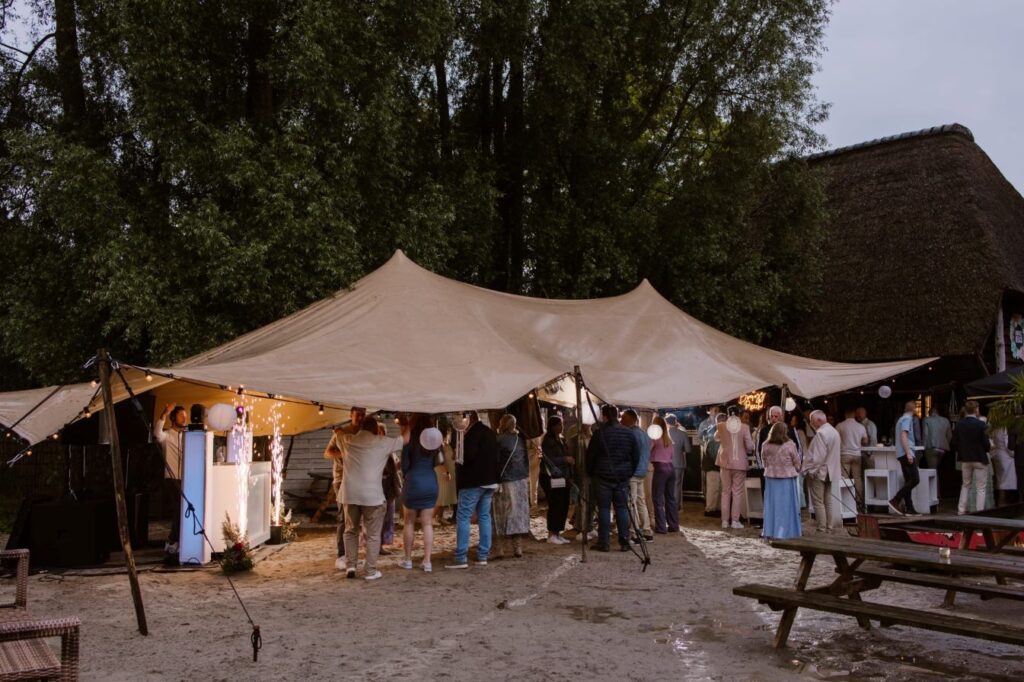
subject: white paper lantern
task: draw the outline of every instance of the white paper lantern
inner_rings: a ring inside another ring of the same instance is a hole
[[[216,403],[207,410],[206,419],[206,425],[214,431],[221,432],[229,430],[236,422],[236,414],[235,409],[232,405],[224,403]]]
[[[433,427],[422,430],[419,440],[421,446],[424,450],[431,451],[435,450],[441,447],[443,443],[443,436],[440,430]]]
[[[737,416],[733,415],[728,418],[726,422],[726,429],[732,434],[738,434],[741,430],[743,426],[741,419]]]
[[[592,425],[596,423],[594,413],[591,409],[590,404],[584,404],[582,411],[582,420],[584,425]],[[595,405],[594,409],[596,412],[599,408]]]
[[[656,441],[662,437],[663,433],[662,427],[657,424],[651,424],[647,429],[647,434],[651,439]]]
[[[878,394],[881,398],[885,399],[889,398],[892,394],[892,390],[889,385],[883,384],[878,388]]]
[[[785,403],[785,410],[788,412],[794,411],[797,406],[796,400],[791,397],[787,397]]]

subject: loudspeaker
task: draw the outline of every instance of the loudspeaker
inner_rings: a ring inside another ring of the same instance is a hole
[[[93,565],[103,563],[109,558],[109,546],[105,539],[100,503],[92,500],[78,501],[59,501],[39,503],[32,507],[29,522],[29,545],[32,566],[71,567]]]

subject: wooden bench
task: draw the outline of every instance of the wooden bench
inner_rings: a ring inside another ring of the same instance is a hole
[[[736,587],[732,592],[738,596],[756,599],[776,611],[787,611],[805,608],[850,616],[858,619],[879,621],[883,625],[902,625],[1011,644],[1024,645],[1024,628],[946,614],[875,603],[844,599],[819,591],[805,591],[758,584]],[[775,648],[783,648],[788,638],[788,630],[783,637],[776,638]]]
[[[980,595],[983,599],[1002,598],[1018,600],[1024,600],[1024,589],[1006,585],[984,583],[947,576],[890,568],[874,565],[863,565],[854,571],[855,575],[869,580],[875,579],[919,586],[936,588]]]

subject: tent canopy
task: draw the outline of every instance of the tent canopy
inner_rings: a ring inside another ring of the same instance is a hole
[[[1020,377],[1024,377],[1024,365],[1022,365],[968,383],[965,388],[969,398],[999,398],[1006,397],[1014,391],[1014,380]]]
[[[387,263],[349,288],[287,317],[171,367],[150,369],[162,379],[146,382],[138,370],[129,379],[137,391],[155,389],[171,380],[237,388],[342,408],[354,404],[376,409],[439,413],[471,408],[499,409],[579,366],[589,389],[606,401],[640,407],[688,406],[720,402],[762,387],[787,385],[792,393],[810,398],[878,381],[920,366],[932,359],[870,364],[833,363],[784,354],[731,337],[691,317],[660,296],[646,280],[627,295],[593,300],[546,300],[501,293],[447,279],[419,267],[398,250]],[[86,384],[63,389],[58,409],[43,405],[16,429],[29,440],[44,438],[69,422],[94,390]],[[21,392],[0,398],[0,421],[9,424],[29,409],[38,392]],[[12,409],[12,402],[21,402],[25,410]]]

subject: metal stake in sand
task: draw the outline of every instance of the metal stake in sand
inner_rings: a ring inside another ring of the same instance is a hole
[[[104,407],[104,415],[109,430],[112,467],[119,535],[123,548],[137,619],[139,632],[143,635],[148,635],[148,627],[131,544],[128,530],[123,471],[122,472],[119,438],[116,423],[110,378],[111,370],[111,358],[105,349],[98,349],[96,358],[102,389],[102,395]]]

